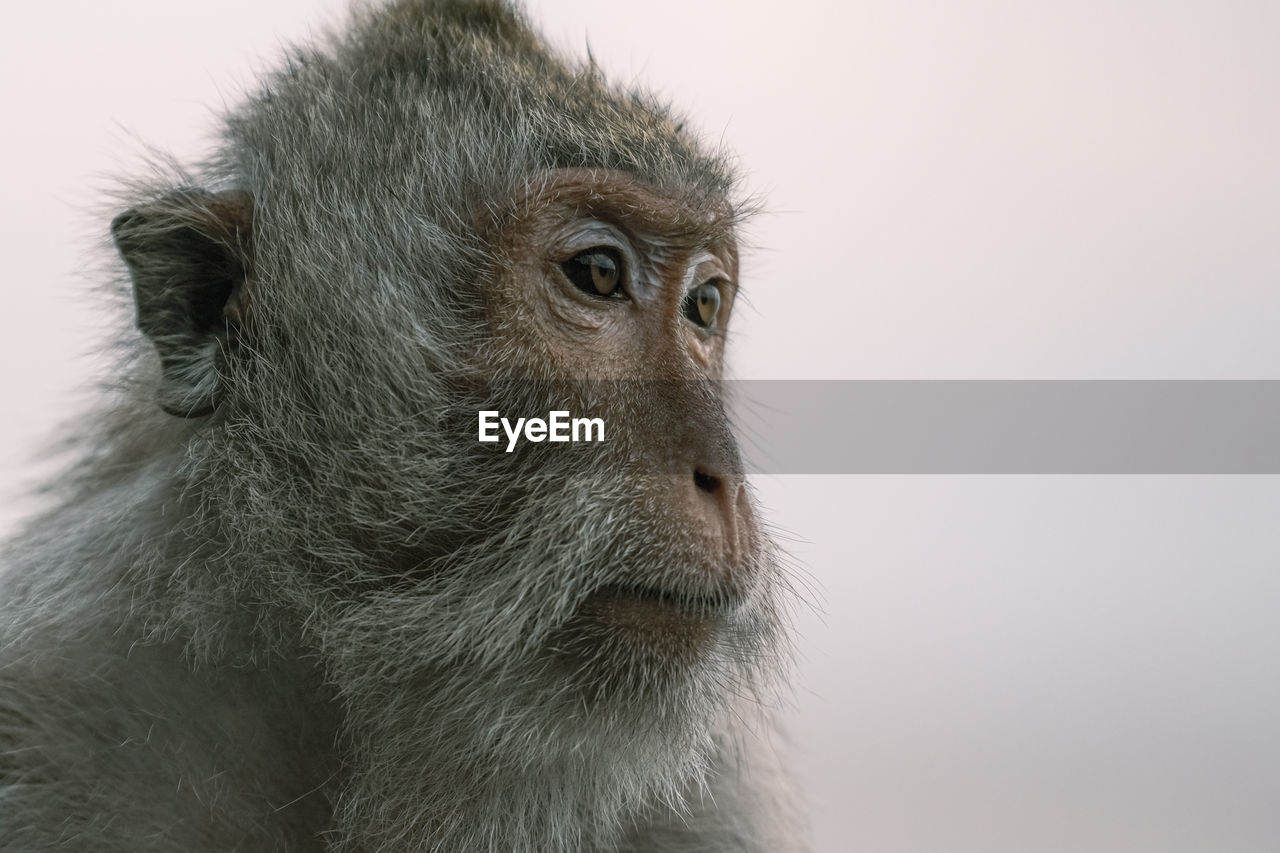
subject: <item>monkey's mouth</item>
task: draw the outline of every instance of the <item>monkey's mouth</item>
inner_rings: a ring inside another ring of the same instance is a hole
[[[674,591],[637,584],[618,584],[602,586],[589,595],[585,605],[594,609],[611,609],[615,607],[635,606],[681,612],[686,616],[706,618],[715,618],[726,614],[731,605],[730,597],[726,594]]]
[[[684,667],[696,664],[733,623],[732,606],[727,596],[623,583],[599,586],[583,600],[573,618],[569,620],[556,647],[574,660],[573,671],[580,671],[585,664],[594,670],[611,666],[638,667],[634,672],[640,679],[637,683],[651,687],[660,686],[664,678],[684,671]],[[611,679],[605,679],[598,686],[618,685]]]

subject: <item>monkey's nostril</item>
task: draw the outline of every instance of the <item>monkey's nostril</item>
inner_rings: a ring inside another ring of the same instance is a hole
[[[733,475],[723,476],[711,473],[707,468],[699,466],[694,469],[693,476],[695,487],[695,517],[705,523],[707,532],[720,546],[731,560],[735,560],[740,546],[738,541],[740,525],[739,514],[740,497],[744,494],[738,477]],[[696,497],[700,493],[705,497]]]
[[[718,493],[722,487],[722,479],[699,468],[694,471],[693,477],[695,484],[700,490],[713,495]]]

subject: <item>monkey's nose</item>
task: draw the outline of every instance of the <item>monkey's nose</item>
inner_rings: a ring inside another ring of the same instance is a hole
[[[699,466],[694,469],[693,479],[697,509],[708,529],[717,532],[721,540],[724,551],[731,560],[738,559],[745,509],[745,495],[740,477],[725,475],[705,466]]]

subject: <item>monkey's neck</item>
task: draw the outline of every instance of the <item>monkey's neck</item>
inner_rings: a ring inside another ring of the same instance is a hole
[[[695,724],[670,725],[672,714],[655,713],[648,726],[635,724],[635,717],[603,711],[593,718],[570,719],[563,707],[540,703],[519,684],[523,673],[425,672],[354,672],[349,666],[336,673],[346,706],[346,746],[354,764],[337,813],[347,852],[366,849],[463,851],[506,850],[528,853],[610,850],[641,813],[678,801],[704,775],[712,741],[698,714],[689,714]]]

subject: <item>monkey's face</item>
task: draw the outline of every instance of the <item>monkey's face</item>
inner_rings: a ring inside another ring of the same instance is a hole
[[[490,515],[503,538],[539,552],[537,561],[516,558],[533,576],[508,579],[510,594],[537,601],[543,618],[532,631],[567,658],[607,671],[583,672],[595,685],[615,674],[676,675],[699,662],[771,640],[773,564],[750,498],[720,393],[726,331],[737,292],[737,255],[726,205],[700,206],[665,196],[624,175],[592,170],[559,171],[508,202],[508,215],[498,217],[498,264],[481,276],[482,305],[492,344],[476,368],[492,384],[484,404],[509,419],[543,417],[555,409],[604,421],[604,441],[581,445],[500,441],[471,448],[472,473],[459,482],[504,480],[510,485]],[[547,525],[556,525],[556,542],[547,542]],[[463,409],[473,427],[477,413]]]
[[[157,345],[172,412],[199,415],[226,399],[211,425],[193,439],[194,476],[211,492],[214,524],[263,541],[252,553],[280,554],[282,542],[300,543],[299,566],[316,564],[315,587],[303,584],[304,607],[351,607],[344,621],[380,648],[393,642],[405,667],[467,667],[508,674],[516,663],[569,670],[568,683],[597,694],[621,687],[631,696],[682,684],[703,684],[762,673],[780,641],[777,559],[757,520],[721,395],[725,339],[739,285],[732,210],[722,199],[665,194],[624,173],[560,169],[490,202],[476,242],[489,253],[451,267],[459,313],[430,312],[439,292],[416,291],[404,270],[369,275],[386,249],[348,245],[346,272],[292,258],[313,244],[289,243],[269,208],[252,223],[248,196],[181,195],[117,219],[117,239],[135,274],[140,320]],[[476,422],[481,411],[495,411],[510,422],[565,412],[569,418],[600,419],[604,437],[591,442],[479,441]],[[463,340],[445,372],[431,356],[452,333]],[[218,323],[203,316],[214,295],[227,301]],[[248,258],[250,230],[258,245],[279,253]],[[266,564],[245,585],[277,575]],[[174,278],[192,282],[189,292],[172,288]],[[419,332],[429,316],[435,330]]]

